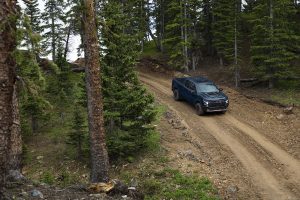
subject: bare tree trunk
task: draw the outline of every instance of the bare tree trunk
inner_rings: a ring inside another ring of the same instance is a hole
[[[165,23],[165,13],[164,0],[161,0],[161,20],[160,35],[160,51],[163,52],[164,52],[164,43],[163,45],[164,39],[164,33],[165,27],[164,29]]]
[[[187,33],[187,5],[186,0],[184,0],[184,58],[186,70],[189,71],[188,60],[188,51],[187,42],[188,38]]]
[[[68,28],[67,37],[65,47],[64,53],[64,57],[67,61],[67,55],[69,51],[69,42],[71,33],[71,29],[73,24],[73,19],[71,19],[71,22]]]
[[[192,68],[194,72],[196,69],[196,57],[194,54],[192,57]]]
[[[159,46],[155,37],[150,28],[149,26],[148,28],[148,32],[150,36],[154,42],[157,49],[160,50],[161,50]]]
[[[222,55],[221,57],[220,55],[219,60],[220,66],[224,66],[223,59]]]
[[[183,44],[182,47],[182,52],[184,64],[184,68],[187,73],[189,71],[186,60],[186,53],[185,49],[186,51],[185,36],[185,26],[186,8],[185,1],[184,0],[181,0],[180,3],[180,13],[182,18],[181,25],[181,40]],[[181,2],[183,1],[185,2]]]
[[[32,132],[35,133],[36,133],[36,132],[38,128],[38,122],[36,116],[32,115],[31,116],[31,124]]]
[[[165,34],[165,7],[163,3],[162,14],[161,29],[161,35],[160,44],[160,48],[161,52],[164,52],[165,50],[164,44]],[[164,2],[163,0],[162,2]]]
[[[86,80],[86,84],[88,99],[88,113],[89,129],[90,141],[91,163],[91,182],[107,182],[109,179],[109,163],[107,150],[105,140],[104,124],[103,113],[103,106],[101,82],[100,73],[100,66],[99,45],[96,26],[94,7],[94,0],[85,0],[85,11],[84,26],[85,38],[84,36],[85,44],[85,50]]]
[[[271,0],[269,1],[270,13],[270,32],[271,36],[270,34],[271,40],[271,57],[273,53],[273,40],[274,36],[273,33],[274,35],[273,18],[274,20],[273,11],[273,0]],[[268,73],[270,78],[269,79],[269,87],[270,89],[274,87],[274,70],[273,66],[269,66]]]
[[[51,33],[52,39],[51,37],[52,41],[51,47],[52,49],[52,59],[54,63],[56,59],[56,45],[55,30],[55,20],[53,16],[52,15],[51,22]]]
[[[0,191],[5,183],[6,177],[9,170],[19,170],[21,160],[22,146],[20,130],[20,124],[18,106],[16,84],[16,75],[15,68],[16,66],[12,54],[16,47],[16,17],[18,12],[17,10],[16,1],[12,0],[2,0],[0,3],[0,70],[0,139]],[[1,193],[0,198],[1,200]]]
[[[239,84],[240,76],[238,62],[238,53],[237,36],[237,15],[240,11],[241,10],[240,5],[241,7],[241,2],[239,1],[237,1],[236,4],[239,3],[236,7],[237,8],[235,12],[235,29],[234,38],[235,36],[234,41],[234,57],[235,73],[235,87],[239,87]]]

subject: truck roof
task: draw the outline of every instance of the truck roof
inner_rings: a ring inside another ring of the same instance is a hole
[[[203,83],[205,82],[210,83],[214,83],[212,81],[208,79],[203,77],[198,76],[196,77],[188,77],[187,79],[193,82],[198,83]]]

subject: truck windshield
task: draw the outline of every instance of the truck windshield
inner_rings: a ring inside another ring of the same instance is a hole
[[[197,85],[196,83],[197,93],[212,93],[219,92],[219,89],[214,85],[210,83],[198,83]]]

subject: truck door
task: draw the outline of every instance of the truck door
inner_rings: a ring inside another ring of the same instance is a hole
[[[197,98],[197,95],[195,83],[191,82],[190,87],[189,93],[190,97],[189,102],[192,104],[194,104]]]
[[[195,84],[192,82],[188,80],[187,80],[185,85],[186,87],[186,100],[190,103],[194,104],[194,102],[197,97]]]
[[[185,80],[184,83],[184,87],[182,89],[181,94],[186,101],[190,101],[188,100],[189,96],[189,89],[190,81],[189,80]]]

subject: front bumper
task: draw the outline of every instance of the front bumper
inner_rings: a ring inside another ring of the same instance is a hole
[[[223,112],[227,111],[227,108],[208,108],[204,109],[206,113],[207,111],[208,113],[211,112]]]
[[[229,103],[222,102],[219,104],[215,104],[209,103],[208,105],[204,105],[203,111],[204,110],[206,112],[223,112],[227,111],[227,109],[229,105]]]

